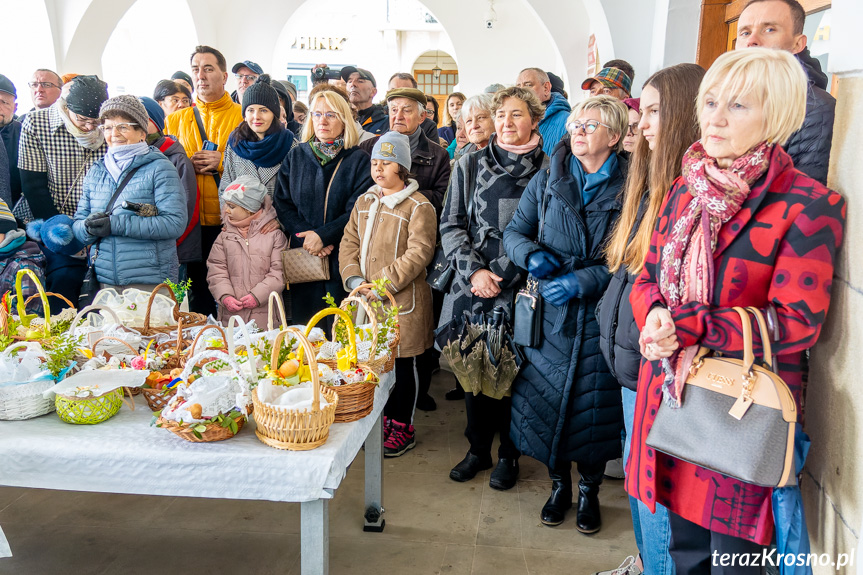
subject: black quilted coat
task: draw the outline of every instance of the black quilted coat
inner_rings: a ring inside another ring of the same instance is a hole
[[[622,413],[620,387],[608,368],[599,348],[599,327],[595,314],[596,305],[609,283],[610,275],[602,257],[603,246],[620,212],[619,193],[625,180],[626,159],[618,157],[620,169],[603,191],[598,192],[588,205],[583,205],[581,192],[569,171],[570,143],[568,139],[558,143],[553,152],[549,170],[542,170],[531,180],[504,235],[504,247],[510,259],[524,270],[530,254],[540,249],[550,251],[564,264],[565,272],[574,270],[580,282],[581,295],[560,308],[544,301],[541,345],[525,349],[527,361],[513,385],[511,435],[519,451],[551,467],[569,461],[595,464],[619,457],[621,452]],[[548,194],[544,233],[536,244],[543,194]]]
[[[808,47],[796,55],[809,78],[805,119],[801,128],[791,136],[785,145],[785,149],[792,159],[795,168],[821,183],[826,185],[833,132],[836,100],[824,90],[828,84],[828,78],[821,70],[820,63],[809,55]]]

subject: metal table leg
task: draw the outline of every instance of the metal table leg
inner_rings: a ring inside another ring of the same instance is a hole
[[[385,521],[382,516],[384,512],[383,503],[383,440],[382,415],[378,416],[365,441],[365,509],[363,530],[367,532],[383,532]]]
[[[318,500],[301,503],[301,575],[327,575],[329,571],[329,536],[328,513],[328,499],[318,499]]]

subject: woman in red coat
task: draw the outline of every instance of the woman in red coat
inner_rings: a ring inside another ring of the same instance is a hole
[[[795,169],[782,145],[801,124],[805,115],[806,77],[798,63],[784,51],[757,48],[723,54],[702,80],[697,102],[702,138],[684,154],[682,170],[663,207],[642,272],[629,297],[640,332],[641,363],[626,490],[652,508],[658,502],[670,510],[671,538],[670,551],[678,574],[760,573],[760,567],[723,567],[712,559],[713,553],[760,553],[773,537],[772,490],[736,480],[658,452],[645,444],[661,401],[674,408],[686,401],[682,386],[698,345],[740,358],[743,349],[742,324],[733,306],[776,307],[781,334],[773,349],[779,357],[780,374],[801,406],[801,353],[816,343],[829,306],[835,254],[842,241],[846,208],[844,198]],[[760,339],[756,336],[756,354],[760,353]]]

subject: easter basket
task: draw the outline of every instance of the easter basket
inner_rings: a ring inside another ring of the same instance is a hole
[[[317,313],[310,321],[306,328],[306,335],[310,332],[312,327],[323,318],[330,314],[338,316],[333,325],[334,335],[338,323],[342,322],[346,328],[348,344],[347,348],[341,350],[339,359],[330,361],[322,360],[318,361],[331,368],[346,371],[359,368],[374,373],[374,379],[370,381],[355,382],[329,387],[339,396],[339,404],[335,416],[335,422],[341,423],[355,421],[368,415],[373,409],[375,391],[379,380],[375,369],[370,365],[357,361],[356,333],[350,316],[345,310],[338,308],[327,308]],[[352,299],[362,304],[366,305],[364,301],[357,298],[346,298],[346,302],[351,303]],[[377,336],[377,324],[374,323],[374,336]],[[372,348],[370,354],[375,353]],[[377,363],[382,366],[383,361]]]
[[[27,341],[42,342],[67,331],[70,321],[75,315],[75,307],[70,301],[61,295],[45,291],[36,274],[27,268],[18,271],[16,275],[14,300],[18,316],[14,317],[11,312],[11,302],[9,302],[10,309],[7,309],[7,302],[0,306],[0,334],[14,341]],[[60,316],[69,315],[73,316],[63,321],[58,321],[52,317],[48,300],[49,294],[65,301],[69,306],[70,312],[63,312]],[[26,313],[26,307],[37,297],[41,298],[43,307],[42,314],[43,323],[38,325],[33,322],[39,315]],[[37,293],[25,299],[22,295],[22,283],[25,277],[34,283]]]
[[[394,369],[394,364],[400,340],[400,330],[397,320],[393,327],[394,331],[394,336],[390,338],[388,343],[390,350],[385,363],[379,373],[387,373]],[[372,289],[375,293],[385,295],[389,301],[391,308],[397,309],[396,301],[390,291],[383,287],[372,283],[366,283],[358,286],[349,293],[348,298],[358,297],[359,291],[366,288]],[[375,315],[376,320],[378,315]]]
[[[57,381],[64,377],[71,367],[63,371],[56,377],[44,371],[33,373],[37,368],[30,370],[28,381],[12,383],[0,384],[0,420],[26,420],[49,413],[55,409],[53,398],[45,398],[43,393],[55,385]],[[10,369],[9,363],[15,361],[11,352],[23,349],[44,359],[45,352],[39,343],[32,342],[15,342],[0,353],[0,363],[6,369]]]
[[[179,306],[176,302],[176,298],[172,289],[167,284],[163,283],[155,287],[150,296],[144,318],[144,324],[142,328],[138,330],[144,336],[152,336],[158,333],[169,333],[179,328],[180,321],[182,323],[182,328],[187,328],[201,326],[206,324],[207,318],[205,315],[197,313],[180,311]],[[175,303],[173,310],[173,318],[177,325],[157,326],[151,326],[151,313],[153,302],[157,293],[163,289],[167,291],[170,297]]]
[[[156,425],[173,433],[183,439],[193,443],[222,441],[234,437],[242,428],[246,419],[243,412],[248,409],[247,397],[247,384],[239,366],[226,352],[215,350],[207,350],[189,359],[179,379],[187,383],[196,365],[206,359],[221,361],[229,367],[232,375],[216,374],[211,376],[203,375],[188,385],[179,384],[175,395],[157,418]],[[165,411],[172,408],[178,409],[184,405],[184,400],[199,397],[205,396],[205,404],[192,404],[191,408],[198,406],[201,411],[200,418],[193,415],[194,419],[203,419],[203,421],[185,421],[172,419],[165,417]],[[219,378],[211,390],[201,389],[200,383],[208,382]],[[203,415],[210,412],[214,415]]]
[[[60,419],[66,423],[84,425],[98,424],[106,421],[118,413],[125,400],[123,391],[130,387],[136,387],[142,383],[145,376],[141,370],[114,370],[110,371],[86,370],[73,375],[57,386],[46,391],[45,395],[54,393],[55,408]],[[130,399],[128,403],[130,409],[134,410],[134,402]]]
[[[254,405],[254,415],[257,426],[256,435],[263,443],[278,449],[300,451],[313,449],[324,444],[328,437],[330,427],[334,421],[339,399],[333,388],[324,388],[320,381],[318,367],[314,357],[314,349],[301,331],[295,328],[289,328],[279,333],[274,343],[270,366],[271,371],[278,368],[279,351],[286,335],[296,338],[306,354],[311,381],[311,406],[303,409],[290,409],[263,402],[259,397],[259,388],[252,389],[252,397]],[[321,407],[321,395],[326,401],[327,405]]]

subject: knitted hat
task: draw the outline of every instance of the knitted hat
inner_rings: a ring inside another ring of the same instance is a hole
[[[412,165],[410,143],[408,136],[394,131],[390,131],[379,137],[374,146],[371,156],[372,160],[376,159],[394,162],[404,167],[409,171]]]
[[[126,94],[111,98],[104,102],[99,111],[98,117],[103,118],[114,112],[119,112],[130,118],[135,122],[146,132],[149,120],[149,116],[144,105],[136,96]]]
[[[264,199],[267,195],[267,188],[259,181],[257,177],[245,175],[237,178],[227,187],[223,193],[222,198],[225,202],[229,202],[244,208],[250,212],[254,213],[261,209]]]
[[[165,115],[164,111],[156,101],[148,97],[140,97],[139,99],[143,104],[148,114],[150,120],[152,120],[160,132],[164,130]]]
[[[67,108],[76,114],[89,118],[98,118],[100,114],[100,107],[108,98],[107,84],[94,75],[87,76],[77,76],[72,82],[66,101]]]
[[[17,96],[16,90],[14,84],[4,75],[0,74],[0,92],[5,92],[10,94],[16,98]]]
[[[631,80],[628,75],[616,68],[603,68],[599,73],[592,77],[585,79],[582,85],[582,90],[589,90],[592,83],[596,81],[608,88],[622,88],[627,94],[631,94]]]
[[[245,117],[245,112],[248,106],[253,105],[262,105],[268,108],[274,115],[277,120],[280,116],[280,103],[277,91],[272,86],[270,82],[270,76],[262,73],[252,85],[248,87],[243,95],[242,102],[242,113]]]
[[[564,91],[564,84],[562,79],[558,76],[550,72],[547,72],[548,77],[551,84],[551,92],[555,92],[563,95]]]

